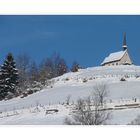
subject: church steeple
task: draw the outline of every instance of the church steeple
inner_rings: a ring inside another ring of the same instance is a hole
[[[122,46],[124,51],[127,50],[126,37],[126,33],[124,33],[123,42],[123,46]]]

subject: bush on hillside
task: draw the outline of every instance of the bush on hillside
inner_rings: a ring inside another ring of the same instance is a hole
[[[122,77],[120,80],[121,81],[126,81],[126,79]]]
[[[83,80],[83,83],[86,83],[88,81],[85,77]]]

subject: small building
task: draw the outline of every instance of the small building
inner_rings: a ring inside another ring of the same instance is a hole
[[[126,38],[126,34],[124,34],[123,45],[122,46],[123,50],[118,52],[111,53],[108,57],[107,56],[101,64],[103,66],[107,66],[122,65],[131,65],[132,64],[132,60],[130,59],[129,54],[127,49]]]

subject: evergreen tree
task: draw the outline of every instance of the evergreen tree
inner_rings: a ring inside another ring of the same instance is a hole
[[[16,95],[16,91],[18,83],[19,76],[18,74],[18,70],[16,68],[16,64],[13,57],[11,53],[9,53],[6,58],[6,60],[5,60],[3,65],[1,67],[0,82],[0,91],[1,99],[2,99],[6,98],[4,97],[11,98]]]

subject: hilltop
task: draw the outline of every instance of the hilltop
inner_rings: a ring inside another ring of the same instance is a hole
[[[52,79],[51,85],[38,92],[35,93],[24,98],[20,98],[20,97],[5,101],[0,101],[0,124],[62,124],[65,117],[71,115],[71,107],[66,106],[65,103],[69,95],[70,98],[70,103],[73,104],[77,101],[78,98],[83,98],[89,96],[92,92],[94,86],[98,83],[103,82],[107,84],[109,89],[109,93],[107,98],[108,106],[113,108],[117,105],[122,105],[134,103],[135,97],[138,104],[140,103],[140,92],[139,94],[140,88],[140,66],[130,65],[131,66],[125,65],[121,66],[107,66],[93,67],[84,69],[80,69],[79,72],[70,72],[63,75],[59,77]],[[140,112],[139,105],[133,108],[126,108],[126,110],[119,110],[113,111],[113,116],[109,123],[114,124],[127,124],[137,116]],[[55,108],[59,109],[57,113],[53,113],[49,115],[45,115],[45,108]],[[38,106],[40,111],[37,111],[36,108]]]

